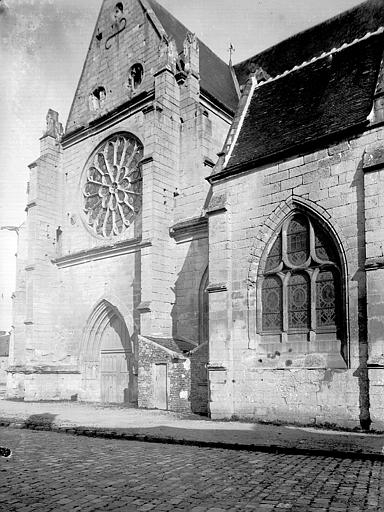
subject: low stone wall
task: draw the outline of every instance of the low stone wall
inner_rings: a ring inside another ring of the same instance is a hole
[[[26,401],[45,400],[77,400],[81,381],[81,375],[77,372],[46,372],[36,373],[30,372],[26,373],[12,372],[8,372],[7,385],[7,398],[22,398]]]
[[[224,395],[221,395],[221,410],[216,395],[216,406],[213,410],[212,417],[217,419],[231,416],[230,409],[235,417],[264,421],[272,421],[303,424],[312,424],[323,425],[330,424],[348,428],[360,427],[360,407],[359,398],[360,394],[358,377],[353,370],[327,369],[247,369],[246,371],[234,373],[233,378],[235,385],[231,384],[227,372],[220,372],[221,379],[212,388],[212,393],[224,392],[225,388],[228,400],[223,399]]]

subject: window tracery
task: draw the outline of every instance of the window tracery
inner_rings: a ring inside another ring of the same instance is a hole
[[[100,145],[88,164],[84,172],[82,190],[83,209],[87,224],[94,234],[104,237],[120,235],[128,228],[133,221],[141,206],[142,181],[140,164],[143,154],[143,146],[132,134],[120,134],[112,137]]]
[[[336,334],[340,321],[341,288],[340,284],[341,268],[337,250],[333,241],[318,222],[300,213],[296,213],[284,222],[269,251],[261,280],[261,308],[262,312],[261,323],[261,332],[266,334],[279,333],[287,333],[332,332]]]

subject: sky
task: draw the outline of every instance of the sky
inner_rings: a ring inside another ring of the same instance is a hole
[[[18,226],[25,220],[26,190],[28,178],[28,165],[39,157],[39,140],[45,128],[45,117],[49,107],[59,112],[61,123],[65,124],[101,4],[103,0],[0,0],[0,226]],[[239,62],[292,35],[356,5],[362,2],[356,0],[236,0],[157,0],[224,60],[228,62],[230,42],[234,46],[233,63]],[[11,325],[11,295],[15,287],[15,257],[17,236],[15,232],[0,229],[0,330],[9,330]]]

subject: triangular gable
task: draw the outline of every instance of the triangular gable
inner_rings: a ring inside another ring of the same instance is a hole
[[[126,0],[122,2],[123,10],[120,16],[115,16],[116,0],[104,0],[90,44],[68,119],[66,130],[67,134],[91,123],[99,117],[103,117],[136,96],[142,95],[149,91],[153,90],[154,82],[153,74],[158,63],[158,48],[161,38],[165,32],[155,16],[146,12],[145,6],[138,0]],[[131,66],[140,63],[145,68],[142,82],[136,90],[131,90],[129,80]],[[93,107],[90,95],[101,88],[106,89],[98,109]]]
[[[68,119],[66,130],[67,134],[86,126],[98,118],[103,117],[134,97],[152,90],[154,85],[154,74],[158,60],[158,46],[162,37],[166,36],[175,40],[179,53],[183,52],[183,43],[188,31],[186,27],[154,0],[127,0],[121,2],[123,9],[120,19],[114,19],[114,11],[117,5],[115,0],[104,0],[91,41]],[[203,43],[199,40],[200,54],[200,66],[201,88],[204,92],[231,112],[235,110],[238,99],[230,68]],[[138,89],[132,92],[129,88],[129,75],[131,66],[138,62],[144,66],[143,82]],[[102,91],[102,102],[92,101],[92,94],[95,90],[98,96]]]

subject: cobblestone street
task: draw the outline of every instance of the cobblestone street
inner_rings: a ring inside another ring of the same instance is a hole
[[[13,449],[13,455],[9,461],[0,460],[0,510],[5,512],[20,511],[143,511],[191,511],[195,512],[292,510],[297,511],[384,511],[383,482],[383,462],[292,455],[270,454],[118,440],[109,440],[53,433],[1,428],[0,433],[0,445]]]

